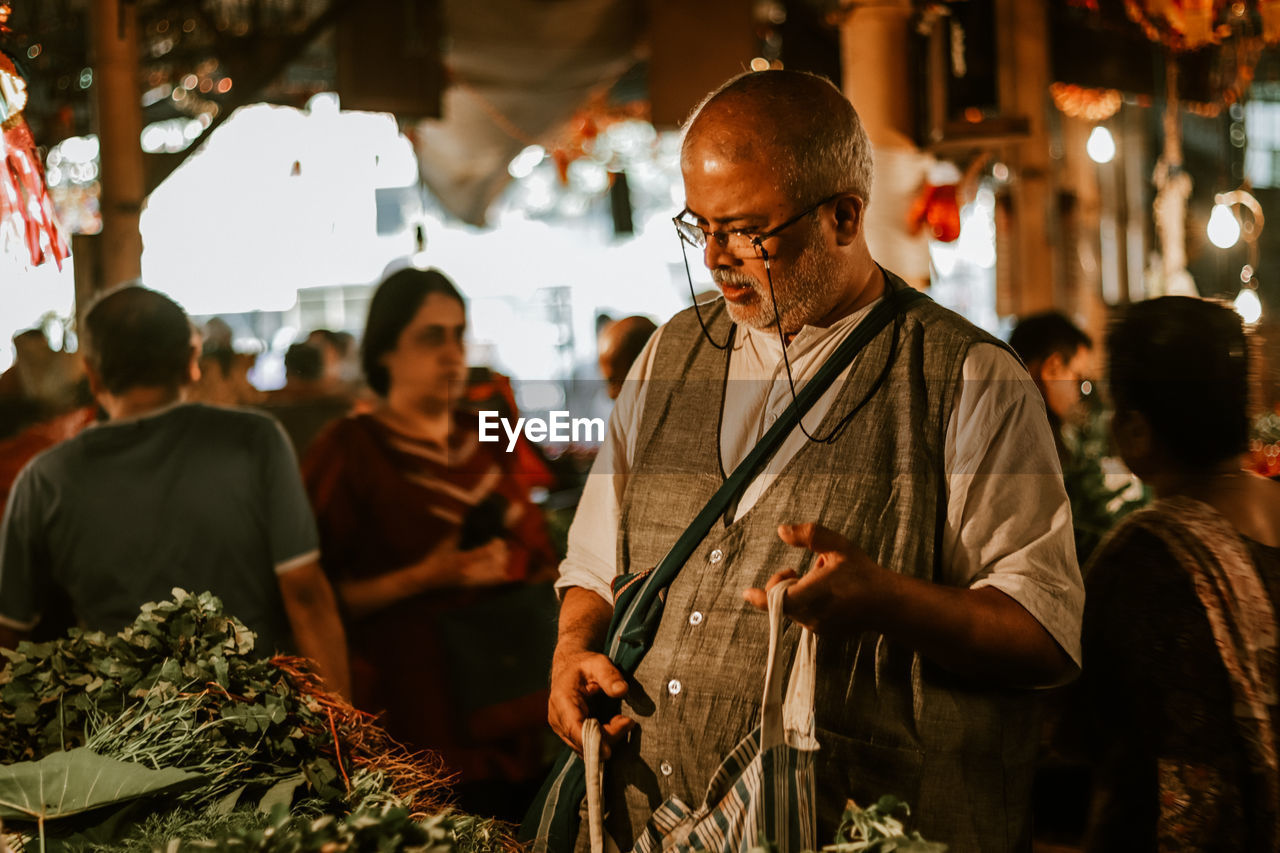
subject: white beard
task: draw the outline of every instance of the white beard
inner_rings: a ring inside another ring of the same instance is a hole
[[[737,324],[759,329],[773,328],[777,325],[773,303],[776,298],[777,317],[781,317],[784,333],[794,333],[807,323],[813,323],[828,313],[837,300],[842,287],[834,258],[818,250],[814,242],[810,242],[794,262],[771,269],[774,295],[771,299],[767,280],[760,280],[738,269],[718,269],[711,271],[715,282],[749,286],[756,297],[748,304],[736,304],[726,300],[726,305],[730,318]]]

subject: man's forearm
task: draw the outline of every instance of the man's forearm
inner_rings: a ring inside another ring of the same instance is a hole
[[[1010,687],[1054,686],[1067,680],[1076,670],[1069,656],[1038,621],[1016,601],[993,586],[976,589],[950,587],[886,571],[879,606],[867,608],[871,623],[870,627],[915,649],[924,657],[956,674]]]
[[[571,587],[566,590],[561,603],[559,619],[559,635],[556,650],[556,655],[585,651],[601,651],[613,612],[612,606],[593,591],[578,587]]]
[[[345,697],[350,698],[350,674],[345,634],[338,612],[333,590],[318,564],[314,563],[280,575],[280,584],[285,609],[299,653],[315,662],[321,675],[331,689]]]
[[[559,637],[552,666],[548,707],[548,721],[555,732],[575,751],[582,753],[582,732],[585,719],[593,714],[592,698],[619,700],[628,692],[625,677],[601,651],[613,610],[612,605],[596,593],[584,588],[571,587],[566,590],[561,603]],[[615,709],[600,716],[604,738],[603,754],[607,758],[613,746],[635,726],[634,721]],[[603,709],[595,707],[594,714],[600,714]]]

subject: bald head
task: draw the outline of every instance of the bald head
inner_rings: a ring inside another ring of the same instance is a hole
[[[764,178],[773,178],[779,188],[799,202],[810,202],[841,192],[853,193],[869,203],[872,179],[872,154],[867,135],[852,105],[835,86],[824,78],[809,73],[781,70],[741,73],[707,96],[687,121],[681,161],[711,153],[735,162],[754,162],[769,166]]]
[[[643,316],[630,316],[609,324],[602,329],[598,341],[599,363],[602,374],[608,383],[609,397],[616,400],[628,371],[657,327],[653,321]]]

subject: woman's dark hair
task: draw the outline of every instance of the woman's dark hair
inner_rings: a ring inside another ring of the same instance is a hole
[[[385,397],[389,390],[390,376],[381,361],[385,354],[395,349],[400,335],[412,320],[428,296],[437,293],[455,299],[465,307],[465,299],[450,279],[436,269],[423,270],[414,268],[407,268],[394,273],[380,284],[371,301],[361,345],[361,364],[369,386],[377,395]]]
[[[128,285],[106,293],[89,308],[84,319],[86,338],[86,358],[108,392],[116,395],[136,387],[154,387],[179,388],[189,381],[193,348],[191,323],[183,309],[165,295],[138,285]]]
[[[1133,304],[1118,316],[1109,330],[1106,342],[1109,359],[1109,386],[1117,411],[1135,411],[1144,415],[1161,445],[1179,461],[1190,467],[1206,467],[1244,452],[1248,445],[1250,364],[1248,340],[1240,317],[1229,307],[1217,302],[1189,297],[1170,296]]]

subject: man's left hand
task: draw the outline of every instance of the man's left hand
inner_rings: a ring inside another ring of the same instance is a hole
[[[859,548],[839,534],[816,523],[778,526],[778,536],[789,545],[808,549],[818,555],[810,571],[787,590],[784,597],[784,613],[791,619],[818,634],[854,634],[869,628],[868,621],[882,595],[886,572]],[[784,569],[774,574],[768,581],[765,589],[749,588],[743,594],[746,601],[758,609],[767,611],[767,591],[783,580],[799,576],[794,569]]]

